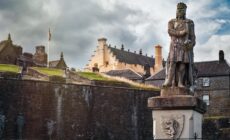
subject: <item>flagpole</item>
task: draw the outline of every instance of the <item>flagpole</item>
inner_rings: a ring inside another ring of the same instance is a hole
[[[50,29],[49,27],[48,38],[48,43],[47,54],[48,52],[47,57],[47,66],[49,69],[49,50],[51,38],[51,34]]]
[[[47,66],[49,69],[49,49],[50,43],[50,39],[49,38],[48,43],[47,54],[48,52],[47,57]]]

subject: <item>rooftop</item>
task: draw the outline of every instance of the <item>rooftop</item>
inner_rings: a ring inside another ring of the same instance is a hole
[[[230,69],[230,67],[226,61],[221,62],[217,61],[204,61],[202,62],[195,62],[195,67],[197,68],[198,72],[198,77],[208,77],[221,76],[225,76],[229,75]],[[165,78],[166,73],[165,72],[165,68],[163,69],[154,75],[147,79],[150,80],[164,80]]]
[[[129,64],[138,64],[144,66],[146,64],[150,64],[148,65],[153,66],[155,63],[155,59],[151,57],[146,56],[141,54],[131,52],[119,49],[111,47],[108,47],[110,50],[120,62],[123,62]]]
[[[136,79],[140,79],[143,77],[141,75],[137,73],[130,69],[125,69],[121,70],[111,70],[105,73],[106,74],[112,76],[116,76],[123,77],[129,79],[134,79],[132,80]]]

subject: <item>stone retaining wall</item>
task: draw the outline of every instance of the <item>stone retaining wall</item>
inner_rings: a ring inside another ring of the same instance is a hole
[[[51,138],[57,140],[88,140],[86,139],[95,140],[152,140],[152,118],[151,111],[147,107],[147,99],[153,96],[160,95],[158,91],[136,90],[123,87],[123,88],[108,86],[97,86],[83,85],[65,84],[48,82],[25,80],[21,81],[7,80],[0,80],[0,106],[2,113],[6,117],[5,128],[3,132],[3,137],[6,139],[13,139],[18,138],[22,134],[22,139],[31,139],[42,140]]]

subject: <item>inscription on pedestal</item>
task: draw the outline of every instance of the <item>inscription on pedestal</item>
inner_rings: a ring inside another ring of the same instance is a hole
[[[171,115],[169,116],[161,116],[161,127],[163,132],[168,138],[172,138],[172,139],[176,138],[180,138],[182,132],[184,127],[184,119],[185,121],[184,117],[186,116],[182,115],[178,115],[174,116],[175,115]]]

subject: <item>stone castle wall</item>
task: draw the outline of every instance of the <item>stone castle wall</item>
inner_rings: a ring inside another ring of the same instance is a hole
[[[197,91],[197,96],[199,96],[202,100],[202,96],[205,95],[209,95],[209,104],[207,107],[207,112],[205,113],[205,117],[212,116],[230,116],[230,103],[229,78],[228,76],[217,76],[215,77],[208,77],[210,81],[210,86],[204,87],[203,84],[203,80],[201,80],[205,77],[198,78]]]
[[[126,140],[130,139],[135,140],[148,140],[152,139],[152,125],[151,110],[147,109],[147,98],[153,96],[159,95],[159,92],[141,90],[137,90],[126,88],[103,86],[76,85],[70,84],[60,84],[47,82],[33,81],[24,81],[0,80],[0,104],[1,110],[6,117],[5,128],[3,137],[7,139],[15,139],[17,136],[17,124],[16,120],[20,113],[24,116],[25,122],[22,133],[22,138],[27,139],[34,139],[39,140],[52,138],[58,140],[84,140],[88,139],[95,140]]]

